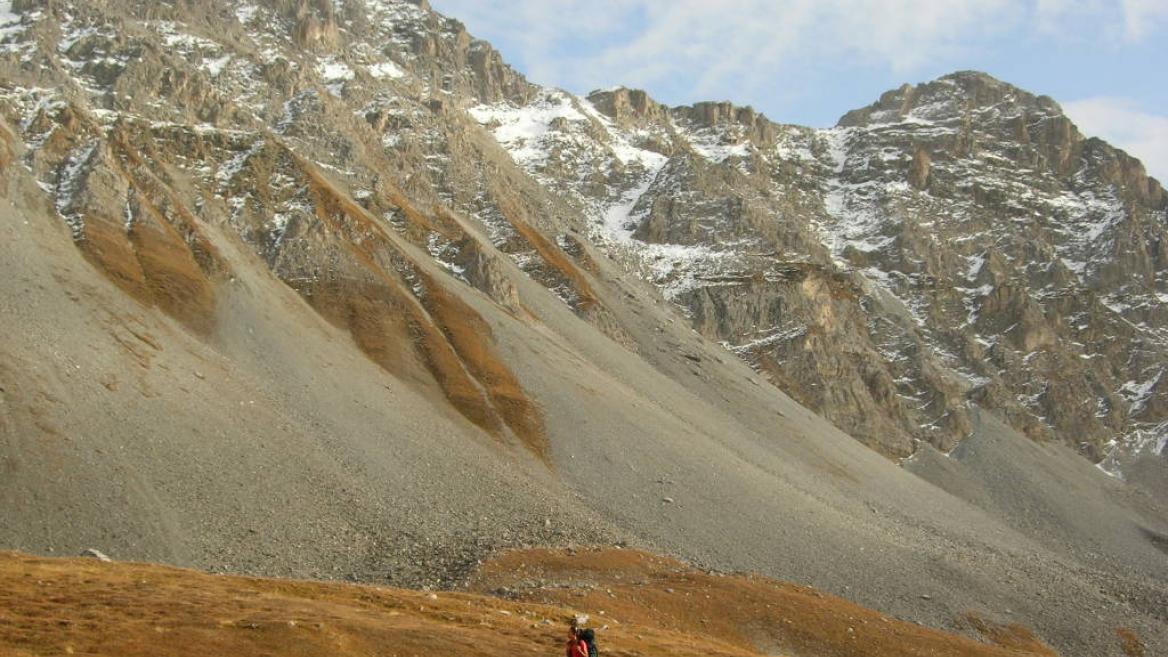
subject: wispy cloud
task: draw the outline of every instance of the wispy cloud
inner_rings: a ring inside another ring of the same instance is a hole
[[[1164,0],[1122,0],[1125,30],[1127,37],[1133,41],[1140,41],[1148,37],[1165,23],[1168,23],[1168,3]]]
[[[1141,108],[1137,102],[1128,98],[1096,97],[1061,104],[1064,110],[1086,135],[1100,137],[1141,159],[1149,173],[1162,182],[1168,182],[1168,116],[1148,112]]]
[[[434,0],[438,8],[465,19],[474,28],[490,34],[504,34],[521,50],[519,63],[535,77],[568,82],[577,88],[615,81],[644,87],[685,75],[698,91],[711,86],[710,80],[732,78],[749,84],[759,71],[796,67],[826,56],[841,64],[860,62],[905,73],[937,58],[983,44],[985,38],[1012,32],[1025,36],[1026,31],[1067,34],[1093,32],[1134,41],[1147,39],[1168,21],[1168,0],[849,0],[519,0]]]
[[[521,50],[522,65],[535,76],[568,81],[582,87],[618,82],[649,87],[664,80],[690,79],[698,92],[713,86],[711,81],[731,78],[749,82],[760,74],[798,65],[815,57],[880,63],[896,70],[909,70],[943,53],[957,48],[1003,23],[1020,21],[1026,13],[1012,0],[724,0],[512,0],[485,4],[472,0],[440,0],[437,5],[490,34],[504,31]]]
[[[1168,3],[1164,0],[1035,0],[1034,9],[1038,28],[1048,33],[1076,34],[1081,37],[1102,33],[1113,39],[1122,39],[1129,43],[1139,43],[1149,38],[1168,21]],[[1089,26],[1089,30],[1083,30],[1082,26]]]
[[[1162,76],[1156,53],[1168,53],[1168,0],[492,0],[431,0],[436,8],[466,22],[472,31],[497,43],[507,58],[535,82],[565,87],[578,93],[619,84],[645,89],[666,102],[724,99],[759,105],[782,120],[796,114],[824,126],[839,115],[882,90],[873,80],[889,86],[963,68],[987,68],[1013,83],[1037,82],[1082,97],[1095,93],[1144,98],[1150,106],[1166,95],[1127,89],[1145,79],[1150,90]],[[1162,118],[1118,98],[1096,98],[1069,104],[1086,131],[1108,138],[1141,158],[1160,176],[1168,175]],[[819,102],[813,116],[794,105],[811,101]],[[865,89],[862,95],[833,91],[854,87]],[[1026,71],[1025,80],[1012,78],[1014,70]],[[1112,83],[1122,71],[1125,83]],[[1126,60],[1114,53],[1133,53]]]

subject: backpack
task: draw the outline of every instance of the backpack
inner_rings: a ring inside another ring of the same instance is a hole
[[[578,637],[585,642],[588,648],[588,653],[589,657],[598,657],[598,649],[595,640],[595,631],[589,628],[581,630]]]

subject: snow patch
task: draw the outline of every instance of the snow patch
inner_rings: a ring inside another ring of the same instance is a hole
[[[1047,212],[1053,220],[1053,231],[1061,240],[1061,244],[1056,245],[1056,251],[1067,268],[1083,280],[1093,272],[1094,263],[1105,260],[1115,229],[1126,220],[1126,212],[1118,191],[1112,186],[1103,191],[1087,190],[1075,192],[1068,191],[1046,200]]]
[[[847,166],[850,150],[849,144],[852,134],[852,128],[837,128],[821,131],[826,146],[828,162],[833,174],[825,183],[823,200],[827,221],[814,221],[815,225],[837,264],[845,268],[851,267],[844,256],[848,249],[868,253],[880,251],[892,243],[894,238],[880,234],[888,221],[869,196],[876,194],[907,190],[907,185],[874,180],[861,183],[851,183],[843,181],[842,176]]]
[[[215,177],[222,191],[226,187],[242,169],[249,158],[257,153],[264,147],[265,143],[263,139],[257,139],[249,148],[248,150],[235,155],[216,172]]]
[[[1123,384],[1116,392],[1127,400],[1130,405],[1128,414],[1131,416],[1140,414],[1146,407],[1148,401],[1154,393],[1157,386],[1168,368],[1161,368],[1150,378],[1141,382],[1132,380]]]
[[[982,254],[974,256],[967,256],[966,258],[968,265],[965,275],[966,280],[972,282],[976,280],[986,262],[986,257],[984,251]]]
[[[343,93],[345,83],[355,78],[355,73],[345,62],[338,61],[334,56],[323,58],[317,65],[316,70],[331,95],[338,97]]]
[[[375,78],[382,79],[388,78],[395,79],[404,77],[408,74],[392,61],[385,61],[368,67],[369,74]]]
[[[94,140],[74,151],[65,162],[59,176],[55,192],[54,207],[69,226],[74,240],[78,241],[84,238],[84,218],[81,213],[72,211],[76,195],[80,187],[86,167],[97,150],[99,142]]]
[[[737,345],[726,342],[721,343],[723,347],[741,356],[746,355],[757,349],[769,347],[779,344],[786,343],[806,335],[808,330],[807,326],[801,325],[795,325],[786,327],[776,327],[762,337]]]
[[[475,120],[491,130],[496,140],[509,152],[516,163],[526,167],[544,163],[552,140],[553,123],[558,120],[579,122],[586,121],[587,117],[577,109],[569,95],[559,90],[550,90],[543,93],[530,104],[522,107],[517,107],[508,103],[472,107],[468,111]]]
[[[1128,434],[1111,440],[1105,447],[1106,456],[1095,466],[1101,471],[1114,478],[1125,480],[1124,468],[1133,461],[1145,456],[1164,457],[1168,451],[1168,421],[1153,425],[1146,424],[1138,427]]]
[[[249,25],[259,12],[259,8],[255,5],[248,2],[240,2],[236,8],[236,16],[240,23],[244,25]]]
[[[211,59],[204,59],[200,67],[205,70],[213,77],[219,77],[228,64],[231,62],[232,58],[230,55],[224,55],[220,57]]]
[[[345,63],[337,60],[333,57],[328,57],[320,61],[317,66],[316,70],[321,79],[327,82],[334,82],[354,79],[355,75],[352,69]]]
[[[697,154],[714,164],[722,163],[731,158],[742,158],[749,157],[752,151],[752,147],[749,141],[742,135],[740,130],[712,128],[682,129],[680,132]]]
[[[159,21],[155,26],[165,45],[183,54],[188,54],[197,50],[203,50],[213,52],[218,52],[223,48],[216,42],[206,38],[180,31],[177,23],[170,21]],[[86,31],[90,34],[97,32],[92,28]]]
[[[7,46],[14,45],[7,42],[24,32],[23,18],[12,10],[12,0],[0,0],[0,42]],[[7,50],[7,48],[0,48],[0,51]]]

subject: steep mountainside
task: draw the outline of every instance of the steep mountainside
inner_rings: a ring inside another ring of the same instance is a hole
[[[895,91],[827,131],[780,125],[726,102],[667,109],[639,91],[617,89],[580,97],[530,84],[454,20],[405,0],[13,0],[0,2],[0,547],[44,553],[98,546],[116,556],[240,572],[428,585],[456,582],[501,547],[629,543],[724,567],[806,582],[888,613],[955,630],[970,611],[1000,623],[1023,622],[1067,656],[1116,654],[1115,627],[1129,627],[1161,649],[1168,585],[1165,443],[1165,195],[1132,158],[1076,132],[1054,104],[973,72]]]

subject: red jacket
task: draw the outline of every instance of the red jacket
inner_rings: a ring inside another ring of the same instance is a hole
[[[566,657],[588,657],[588,647],[586,642],[580,639],[570,639],[566,644]]]

